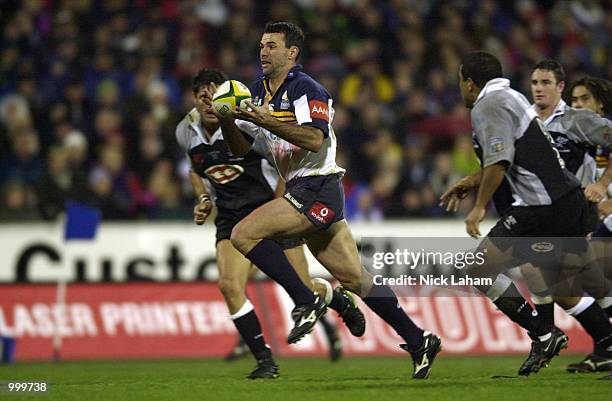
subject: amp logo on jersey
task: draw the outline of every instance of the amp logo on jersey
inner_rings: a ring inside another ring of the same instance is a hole
[[[330,223],[333,219],[335,215],[335,212],[329,208],[324,204],[320,202],[315,202],[312,206],[308,212],[308,216],[313,218],[321,224],[326,225]]]
[[[208,168],[204,171],[208,178],[219,184],[225,184],[230,182],[236,179],[244,173],[244,168],[239,165],[235,165],[221,164],[219,165],[215,165]]]
[[[307,104],[309,104],[310,114],[311,118],[316,119],[320,119],[329,122],[329,113],[328,104],[324,102],[317,100],[312,100]]]

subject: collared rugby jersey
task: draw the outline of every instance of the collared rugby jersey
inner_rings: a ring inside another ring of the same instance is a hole
[[[491,80],[484,86],[471,111],[475,149],[484,168],[501,161],[506,161],[510,164],[505,175],[512,192],[515,206],[530,206],[549,205],[581,185],[578,181],[564,166],[564,162],[553,145],[553,140],[543,127],[535,112],[522,94],[510,88],[508,79],[497,78]]]
[[[216,195],[215,202],[218,207],[228,209],[235,210],[245,207],[257,206],[273,199],[278,177],[275,170],[266,159],[252,150],[242,157],[233,155],[225,143],[220,128],[215,132],[209,140],[202,130],[199,112],[194,107],[183,119],[176,128],[176,137],[180,146],[187,154],[191,162],[192,169],[201,177],[206,178],[215,191]]]
[[[342,174],[346,171],[335,163],[336,151],[336,138],[331,125],[333,117],[333,102],[330,95],[325,88],[308,75],[301,71],[301,65],[291,69],[287,77],[274,94],[271,94],[267,79],[263,76],[250,89],[256,104],[261,106],[265,98],[269,99],[269,111],[276,119],[290,124],[314,126],[323,132],[324,138],[321,149],[317,152],[312,152],[285,141],[269,131],[242,120],[236,120],[236,124],[241,130],[254,138],[253,147],[257,152],[265,155],[273,162],[281,176],[287,181],[297,177],[326,175],[333,174]]]
[[[610,140],[612,133],[612,122],[587,109],[574,109],[561,100],[553,112],[544,122],[545,127],[554,139],[556,148],[565,162],[566,168],[580,180],[582,188],[596,181],[596,161],[594,157],[597,148],[601,152],[607,154],[612,147]]]

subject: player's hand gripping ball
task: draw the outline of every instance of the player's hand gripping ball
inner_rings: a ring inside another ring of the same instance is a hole
[[[234,112],[237,107],[246,108],[245,100],[251,100],[251,93],[247,86],[236,80],[228,80],[219,86],[213,96],[213,101],[212,105],[219,114],[224,117]]]

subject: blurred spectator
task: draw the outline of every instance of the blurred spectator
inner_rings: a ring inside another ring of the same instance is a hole
[[[93,169],[89,177],[89,182],[94,194],[94,204],[100,208],[104,218],[117,219],[125,219],[137,217],[139,207],[143,201],[143,193],[141,184],[136,175],[128,169],[125,160],[123,149],[120,145],[110,143],[102,146],[99,152],[98,163]]]
[[[40,218],[39,214],[33,206],[32,195],[25,184],[17,180],[11,180],[0,186],[0,221],[8,221],[19,222],[27,220],[35,220]]]
[[[40,147],[37,133],[31,129],[24,130],[12,133],[10,138],[11,146],[11,152],[0,161],[0,184],[9,180],[18,180],[29,186],[33,186],[42,175],[45,169],[45,165],[40,155]]]
[[[258,32],[268,20],[290,19],[301,24],[306,34],[303,60],[306,71],[324,84],[334,98],[334,129],[338,139],[338,162],[348,169],[345,182],[348,216],[357,219],[451,216],[437,209],[437,197],[442,188],[459,175],[469,174],[479,168],[471,147],[469,112],[464,108],[457,85],[457,73],[462,53],[480,48],[498,55],[513,86],[528,91],[531,64],[542,58],[556,58],[564,65],[568,80],[585,73],[611,79],[612,16],[610,3],[593,0],[500,2],[492,0],[414,1],[295,0],[289,1],[232,0],[142,1],[46,1],[7,2],[2,11],[2,41],[0,45],[0,186],[10,188],[11,205],[30,214],[37,202],[58,208],[72,192],[74,183],[87,176],[87,183],[78,186],[92,191],[106,218],[183,218],[183,211],[191,207],[191,196],[176,185],[175,173],[184,179],[187,166],[174,138],[175,123],[192,107],[191,77],[202,67],[219,67],[233,79],[252,84],[260,70],[258,60]],[[461,215],[472,200],[470,196],[463,202]],[[42,184],[49,188],[49,196],[43,195]],[[46,211],[45,216],[52,218],[57,213]]]
[[[64,209],[65,202],[71,200],[83,203],[88,202],[90,198],[88,188],[86,171],[78,170],[72,170],[70,166],[68,154],[70,148],[55,146],[49,150],[47,161],[47,169],[36,185],[38,207],[43,218],[47,220],[55,220]]]

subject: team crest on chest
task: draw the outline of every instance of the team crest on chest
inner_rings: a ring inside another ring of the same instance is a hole
[[[281,98],[280,109],[282,110],[286,110],[290,108],[290,102],[289,100],[287,91],[285,91],[282,96]]]
[[[205,173],[210,179],[219,184],[225,184],[234,180],[241,176],[245,171],[243,167],[239,165],[223,164],[212,166],[205,170]]]

